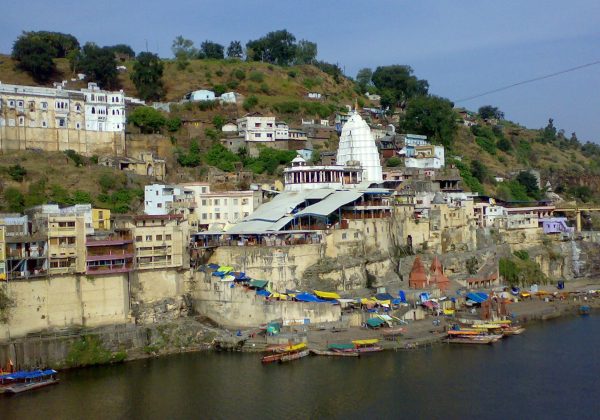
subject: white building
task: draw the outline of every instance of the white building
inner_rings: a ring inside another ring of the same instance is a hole
[[[213,91],[201,89],[202,90],[197,90],[189,93],[183,98],[191,101],[212,101],[216,100],[216,97],[214,92]]]
[[[363,169],[359,166],[325,165],[307,165],[306,160],[300,155],[292,160],[291,166],[284,169],[285,191],[299,191],[317,189],[337,189],[354,188],[360,185],[363,180]]]
[[[194,192],[190,190],[178,186],[174,186],[159,184],[145,185],[144,210],[145,214],[150,215],[165,215],[173,213],[185,213],[195,207]]]
[[[125,96],[123,91],[117,92],[109,92],[101,90],[95,83],[89,83],[87,89],[80,90],[85,96],[85,129],[92,131],[109,131],[114,132],[123,131],[126,123],[125,106]],[[76,106],[75,112],[79,112],[81,110]]]
[[[409,168],[430,169],[442,169],[445,165],[445,150],[443,146],[437,145],[429,145],[425,146],[415,146],[415,154],[411,157],[405,157],[405,167]]]
[[[262,202],[262,195],[260,191],[233,191],[211,192],[210,183],[200,182],[192,182],[178,185],[182,190],[191,191],[195,204],[194,219],[191,223],[205,229],[210,227],[216,224],[223,225],[235,223],[253,212]]]
[[[373,183],[381,183],[383,180],[379,153],[369,127],[369,126],[355,110],[342,128],[342,129],[336,161],[338,165],[347,165],[351,162],[360,162],[360,166],[364,169],[364,180]]]
[[[257,113],[252,114],[248,114],[243,117],[236,120],[237,124],[238,134],[247,141],[275,141],[276,137],[276,130],[277,130],[275,118],[274,116],[263,116]]]
[[[236,104],[240,95],[234,92],[227,92],[222,94],[219,98],[220,102],[223,103]]]
[[[227,123],[222,126],[222,132],[227,133],[237,133],[238,129],[238,127],[236,124],[232,123]]]

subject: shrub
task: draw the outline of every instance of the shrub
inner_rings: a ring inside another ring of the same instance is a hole
[[[215,73],[218,77],[222,77],[224,74],[223,70],[221,69],[219,69],[215,71]]]
[[[277,113],[284,114],[295,114],[299,112],[300,110],[300,103],[296,101],[284,101],[286,102],[281,102],[273,104],[272,107]]]
[[[204,100],[206,101],[199,101],[198,103],[198,107],[201,111],[205,111],[212,110],[218,107],[219,106],[219,102],[215,100],[214,101],[208,100]]]
[[[233,72],[233,76],[240,81],[244,80],[246,76],[245,77],[245,72],[241,69],[237,69]]]
[[[262,83],[260,86],[260,89],[262,93],[266,94],[270,94],[270,90],[267,84],[266,83]]]
[[[218,140],[219,136],[219,132],[216,130],[212,128],[209,127],[204,130],[204,131],[206,138],[208,138],[212,140]]]
[[[19,182],[22,182],[24,178],[27,174],[27,170],[23,167],[21,165],[17,164],[17,165],[10,166],[8,169],[8,173],[12,180]]]
[[[247,111],[249,111],[253,108],[258,105],[258,101],[259,102],[257,97],[253,95],[250,96],[244,100],[243,104],[243,108]]]
[[[216,129],[221,130],[225,123],[226,123],[226,119],[222,116],[221,115],[217,115],[213,117],[212,122]]]
[[[10,187],[5,190],[4,195],[4,200],[6,203],[6,207],[8,211],[13,212],[17,212],[19,213],[23,211],[25,203],[25,199],[22,193],[18,189]]]
[[[133,112],[128,116],[128,121],[140,128],[143,133],[152,133],[159,132],[162,127],[166,124],[166,119],[161,112],[151,107],[136,107]]]
[[[396,157],[392,157],[388,159],[386,165],[389,167],[396,167],[401,165],[402,161],[400,158]]]
[[[98,365],[123,361],[127,355],[125,352],[119,352],[113,353],[104,347],[99,337],[90,335],[81,337],[81,339],[73,344],[66,358],[66,364],[70,367],[78,367]]]
[[[178,117],[172,117],[174,118],[167,119],[165,124],[168,131],[170,132],[174,132],[178,131],[181,127],[182,123],[181,119]]]
[[[85,166],[87,162],[86,158],[72,150],[69,149],[64,152],[70,160],[72,160],[77,167],[81,166]]]
[[[529,259],[529,255],[527,251],[525,250],[518,250],[513,252],[513,254],[518,258],[524,261],[530,260]]]
[[[236,154],[230,151],[221,144],[216,142],[208,151],[205,156],[205,162],[210,165],[218,168],[224,171],[229,172],[233,172],[235,169],[235,163],[240,161],[240,157]]]
[[[287,74],[290,78],[296,78],[298,74],[299,73],[295,70],[292,69],[288,71]]]
[[[233,90],[237,89],[239,85],[239,82],[235,80],[230,80],[232,81],[227,82],[227,88]]]
[[[177,160],[180,165],[186,167],[195,167],[199,165],[201,161],[200,156],[199,146],[197,140],[192,140],[189,150],[185,153],[181,148],[176,151],[177,156]]]
[[[213,90],[215,94],[215,95],[220,96],[227,91],[227,90],[226,86],[222,85],[223,84],[213,85]]]
[[[496,143],[494,139],[493,138],[481,137],[476,137],[476,142],[481,148],[487,152],[492,155],[496,155]]]
[[[114,177],[111,174],[107,173],[103,173],[99,178],[98,182],[104,192],[106,192],[113,189],[116,185],[116,181]]]
[[[252,82],[260,83],[264,81],[264,75],[262,72],[256,71],[252,71],[249,76],[249,80],[254,81]]]

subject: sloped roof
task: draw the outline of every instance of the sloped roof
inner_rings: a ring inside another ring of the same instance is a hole
[[[328,196],[320,202],[307,207],[296,214],[296,217],[306,216],[308,215],[325,217],[332,213],[342,206],[354,201],[361,197],[364,193],[356,191],[336,191],[336,192]]]

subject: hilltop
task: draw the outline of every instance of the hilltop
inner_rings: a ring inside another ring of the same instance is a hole
[[[173,60],[163,60],[164,67],[163,82],[165,89],[164,101],[178,102],[188,92],[199,89],[209,89],[217,92],[234,91],[247,98],[234,106],[187,104],[173,107],[166,117],[178,120],[197,120],[202,122],[202,130],[191,131],[180,125],[172,129],[162,128],[158,129],[165,141],[155,148],[167,159],[169,180],[206,178],[208,171],[214,164],[214,155],[227,164],[218,166],[224,171],[233,170],[235,161],[239,161],[253,169],[264,166],[219,149],[218,139],[223,136],[219,130],[219,122],[232,120],[249,111],[272,113],[294,126],[299,125],[301,118],[332,118],[336,111],[356,102],[361,106],[372,106],[354,81],[327,73],[312,65],[285,66],[235,59],[192,59],[183,69]],[[459,124],[447,150],[448,162],[456,164],[464,179],[466,188],[510,200],[540,199],[543,195],[525,191],[509,179],[519,170],[534,169],[541,172],[543,184],[549,179],[555,191],[565,198],[575,198],[581,201],[597,201],[600,197],[600,171],[591,170],[598,167],[600,152],[597,147],[579,144],[555,129],[553,135],[544,138],[544,130],[527,128],[506,120],[490,122],[476,115],[471,119],[476,128],[463,126],[458,113],[456,117]],[[95,166],[93,160],[85,159],[77,166],[67,159],[66,178],[53,177],[56,166],[66,159],[65,154],[49,154],[47,159],[31,152],[4,155],[0,162],[0,180],[4,188],[18,189],[26,198],[35,183],[45,182],[45,194],[50,199],[57,198],[52,193],[52,185],[63,185],[66,189],[76,188],[88,194],[96,204],[122,210],[136,208],[144,181],[127,179],[122,173]],[[4,83],[36,85],[30,75],[18,69],[10,56],[0,55],[0,80]],[[85,87],[84,81],[73,81],[67,58],[56,58],[57,71],[53,80],[69,80],[69,88]],[[176,157],[189,150],[194,141],[199,144],[199,167],[183,168]],[[118,74],[120,86],[128,96],[136,96],[137,92],[129,77],[134,61],[124,61],[119,63],[129,69]],[[18,182],[10,177],[7,169],[17,162],[28,171],[24,182]],[[398,124],[401,113],[380,118],[369,117],[369,122],[376,124]],[[109,189],[99,187],[98,182],[86,182],[109,175],[118,181]],[[258,181],[267,182],[277,177],[277,172],[254,171]],[[318,101],[306,98],[309,91],[323,94],[323,99]],[[321,150],[334,150],[337,142],[321,144]],[[137,192],[128,197],[123,197],[122,191],[132,186]],[[139,129],[130,124],[128,128],[130,135],[139,135]],[[109,198],[121,190],[121,198]],[[207,158],[212,151],[213,160]],[[509,182],[497,182],[502,178]]]

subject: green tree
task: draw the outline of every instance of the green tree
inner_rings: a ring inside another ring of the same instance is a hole
[[[12,212],[16,212],[21,213],[24,209],[25,200],[23,195],[17,188],[10,187],[5,190],[4,195],[4,200],[6,204],[8,211]]]
[[[296,39],[294,35],[285,30],[280,30],[267,33],[264,37],[255,40],[251,40],[246,44],[247,58],[250,61],[261,61],[286,66],[292,63],[296,55]]]
[[[180,35],[173,40],[171,50],[174,56],[177,67],[181,70],[185,69],[189,63],[189,60],[198,57],[198,50],[194,46],[193,41],[184,38]]]
[[[194,167],[199,166],[201,161],[200,152],[199,146],[197,140],[192,140],[189,150],[186,152],[180,149],[176,152],[177,156],[178,163],[182,166],[187,167]]]
[[[536,176],[529,171],[522,171],[516,176],[516,181],[524,187],[528,196],[537,199],[539,198],[540,192],[538,185],[538,180]]]
[[[451,147],[453,143],[453,137],[457,130],[456,117],[453,108],[453,104],[447,99],[435,96],[421,96],[412,98],[408,101],[405,114],[401,124],[402,128],[407,132],[426,135],[433,141],[447,147]]]
[[[219,115],[217,115],[213,117],[212,122],[216,129],[221,130],[224,125],[225,125],[226,121],[226,120],[223,116]]]
[[[393,65],[389,66],[378,66],[372,76],[372,81],[379,91],[389,91],[394,100],[394,103],[383,103],[383,96],[382,99],[382,106],[389,106],[392,108],[396,106],[404,107],[407,101],[414,97],[427,95],[429,86],[427,81],[419,79],[413,75],[413,70],[410,66],[404,65]]]
[[[361,94],[367,91],[367,87],[371,84],[371,80],[373,73],[373,71],[369,68],[363,68],[358,71],[356,78],[356,81],[361,90]]]
[[[166,118],[161,112],[151,107],[138,107],[128,116],[128,121],[140,128],[143,133],[154,133],[159,132],[162,127],[166,124]]]
[[[19,164],[11,166],[8,169],[8,173],[12,180],[19,182],[22,182],[27,174],[27,170]]]
[[[557,130],[553,123],[554,119],[550,118],[546,127],[542,130],[541,131],[540,135],[541,135],[540,141],[544,143],[550,143],[555,141],[556,140]]]
[[[258,99],[256,96],[252,95],[251,95],[244,100],[243,104],[243,108],[247,111],[249,111],[257,105],[258,105]]]
[[[224,46],[215,42],[209,41],[211,40],[207,40],[201,43],[201,50],[205,57],[209,59],[224,59]]]
[[[232,58],[237,58],[241,59],[243,56],[243,49],[240,41],[231,41],[227,49],[227,57]]]
[[[114,54],[120,54],[129,58],[133,58],[136,56],[135,52],[132,47],[126,44],[116,44],[116,45],[105,47],[111,50]]]
[[[478,111],[479,116],[484,119],[492,119],[503,120],[504,118],[504,112],[502,112],[499,108],[491,106],[492,105],[486,105],[481,107],[480,107]]]
[[[146,100],[160,100],[164,94],[164,90],[162,78],[164,66],[159,57],[155,54],[147,52],[141,52],[138,56],[133,65],[133,70],[130,77],[136,87],[139,98]]]
[[[42,31],[28,33],[37,36],[44,40],[52,47],[55,52],[54,58],[65,58],[70,52],[79,50],[80,46],[79,42],[75,36],[58,32]]]
[[[103,89],[114,89],[119,86],[117,64],[114,53],[110,48],[106,47],[102,48],[93,43],[86,43],[82,49],[78,61],[78,69],[87,75],[88,79],[95,80]]]
[[[317,52],[317,44],[306,40],[300,40],[296,47],[296,52],[295,63],[300,65],[305,64],[312,64],[316,60]]]
[[[233,172],[235,169],[235,163],[240,161],[240,157],[236,154],[230,151],[221,144],[219,143],[214,143],[208,151],[205,156],[205,160],[208,165],[214,166],[224,171],[229,172]]]
[[[45,82],[49,80],[56,71],[56,67],[53,58],[57,54],[54,48],[45,40],[38,36],[25,32],[15,41],[12,51],[12,58],[18,62],[17,66],[21,69],[27,72],[38,82]]]
[[[477,160],[472,160],[471,163],[471,172],[474,177],[478,179],[480,183],[484,183],[487,179],[489,175],[489,173],[488,169],[481,161]]]

